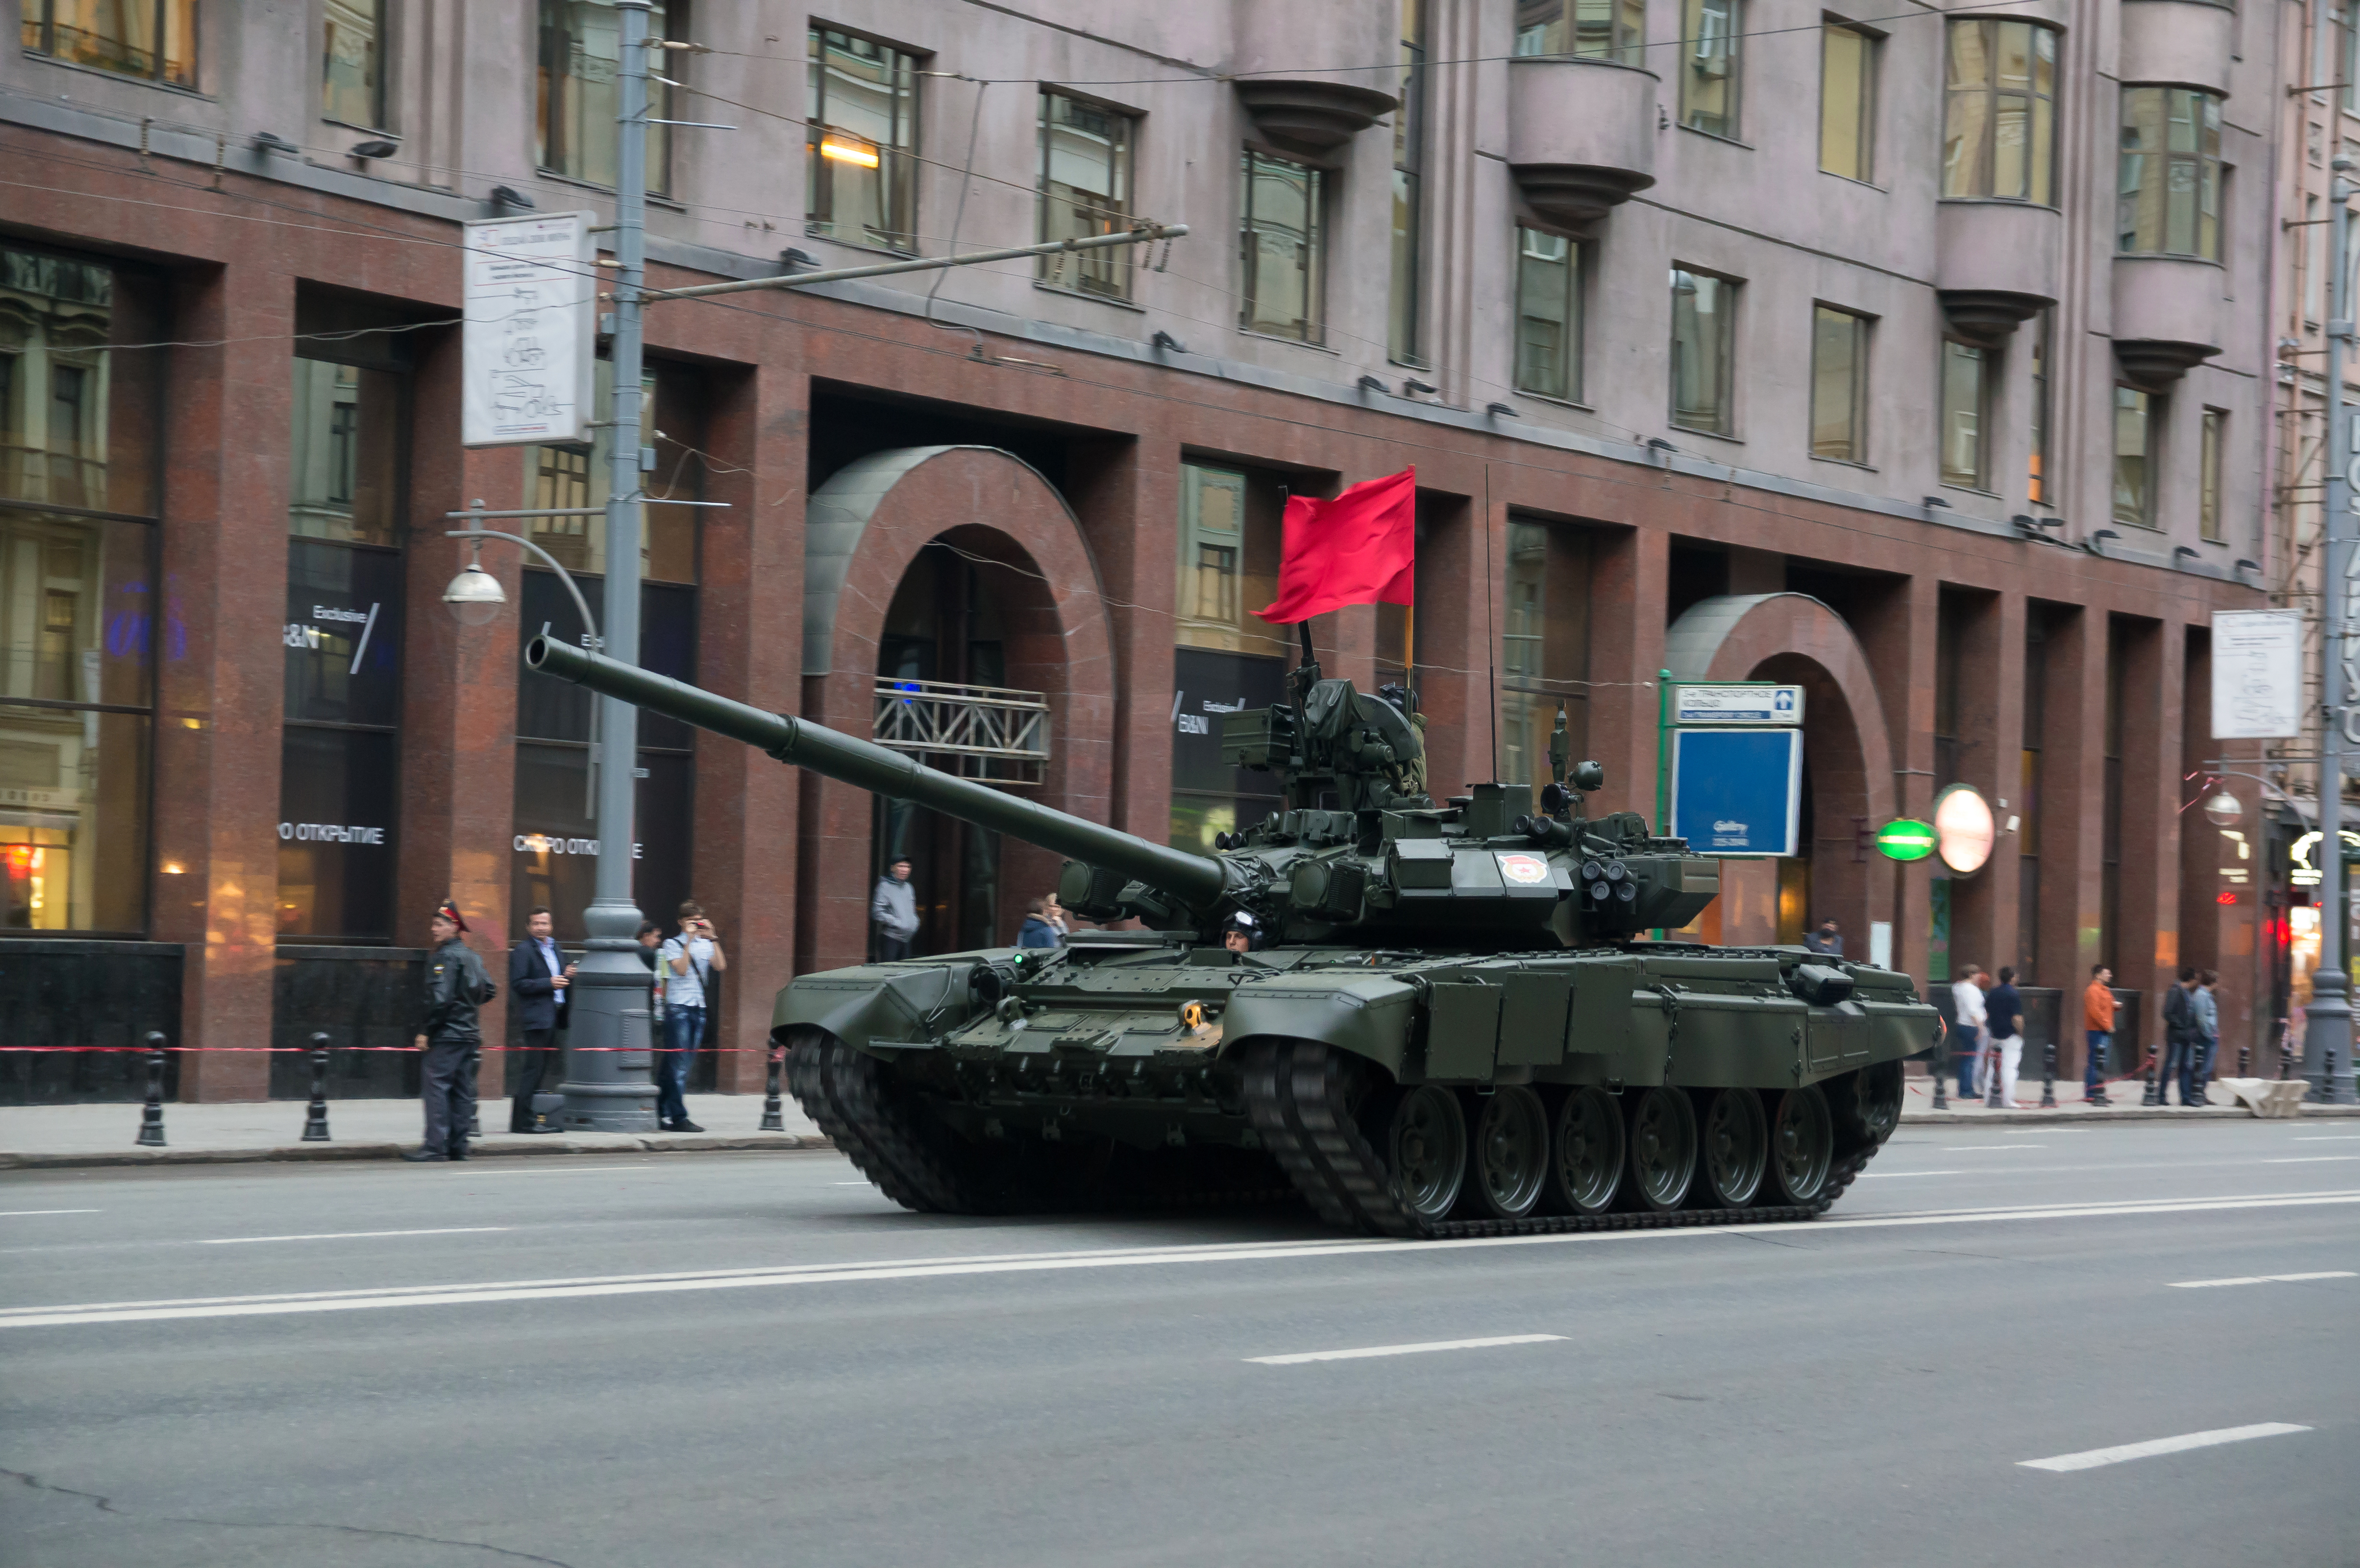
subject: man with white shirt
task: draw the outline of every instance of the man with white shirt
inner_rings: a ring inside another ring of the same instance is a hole
[[[1984,973],[1978,965],[1967,964],[1952,986],[1955,1032],[1950,1047],[1958,1076],[1958,1093],[1961,1099],[1973,1098],[1978,1062],[1984,1048],[1987,1012],[1983,988]]]
[[[567,1022],[569,985],[575,970],[553,942],[553,918],[548,907],[536,907],[528,919],[528,937],[511,951],[508,988],[517,1000],[518,1021],[523,1037],[520,1071],[511,1105],[510,1133],[558,1133],[560,1127],[537,1125],[532,1103],[553,1062],[555,1039]]]
[[[688,1119],[684,1092],[705,1029],[708,987],[713,975],[727,969],[727,959],[714,928],[695,901],[688,900],[679,906],[680,934],[665,942],[659,952],[658,970],[662,982],[666,1042],[658,1073],[660,1127],[668,1131],[698,1132],[705,1130]]]

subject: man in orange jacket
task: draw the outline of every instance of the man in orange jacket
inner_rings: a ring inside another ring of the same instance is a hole
[[[2111,989],[2111,970],[2103,964],[2092,967],[2092,978],[2083,995],[2083,1005],[2086,1053],[2085,1077],[2085,1104],[2111,1105],[2103,1084],[2111,1037],[2115,1028],[2117,1002]]]

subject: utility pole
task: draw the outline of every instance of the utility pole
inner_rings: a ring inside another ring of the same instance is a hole
[[[2321,947],[2306,1018],[2302,1066],[2311,1099],[2344,1105],[2354,1099],[2353,1034],[2348,976],[2348,933],[2342,814],[2345,710],[2355,694],[2345,678],[2348,644],[2346,577],[2354,548],[2351,521],[2353,441],[2344,397],[2345,364],[2354,335],[2348,205],[2356,189],[2348,177],[2355,160],[2342,154],[2333,160],[2331,252],[2333,267],[2325,401],[2328,419],[2329,454],[2323,524],[2322,719],[2319,791]]]
[[[648,974],[636,938],[641,917],[632,895],[638,709],[629,703],[601,695],[595,742],[597,853],[594,899],[586,913],[587,952],[573,982],[562,1125],[569,1130],[630,1132],[655,1129]],[[650,0],[615,0],[620,28],[615,256],[608,411],[609,490],[605,514],[604,652],[629,665],[639,663],[643,457],[640,407]]]

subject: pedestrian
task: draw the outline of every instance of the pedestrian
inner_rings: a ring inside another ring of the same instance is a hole
[[[699,1132],[705,1130],[688,1119],[684,1095],[688,1078],[703,1039],[707,1014],[706,993],[712,975],[727,969],[727,958],[715,930],[695,900],[684,900],[678,909],[680,931],[659,949],[659,973],[663,979],[666,1044],[659,1069],[659,1123],[663,1131]]]
[[[2091,982],[2085,989],[2083,1002],[2086,1058],[2084,1078],[2085,1104],[2104,1105],[2112,1103],[2104,1089],[2104,1073],[2108,1064],[2110,1042],[2116,1022],[2116,1001],[2111,987],[2111,969],[2103,964],[2092,966]]]
[[[401,1155],[410,1161],[464,1160],[467,1135],[475,1115],[475,1067],[481,1047],[479,1007],[498,995],[479,959],[463,939],[468,928],[454,903],[446,900],[436,909],[428,927],[434,947],[430,955],[421,1027],[413,1047],[426,1054],[421,1077],[425,1130],[421,1146]]]
[[[1807,934],[1804,942],[1806,949],[1811,953],[1841,957],[1843,953],[1843,942],[1838,924],[1833,919],[1824,920],[1817,931]]]
[[[2187,1072],[2182,1080],[2181,1104],[2202,1106],[2209,1103],[2208,1084],[2219,1043],[2219,1019],[2216,990],[2219,977],[2217,972],[2209,969],[2200,972],[2197,987],[2189,996],[2194,1015],[2194,1030]]]
[[[1017,947],[1027,949],[1054,949],[1061,944],[1062,935],[1049,916],[1054,905],[1054,898],[1036,898],[1031,903],[1030,911],[1018,933]]]
[[[551,1066],[556,1035],[567,1026],[570,983],[578,966],[567,961],[553,941],[553,918],[548,907],[535,907],[529,915],[527,939],[517,943],[510,954],[508,975],[509,993],[517,999],[517,1017],[523,1037],[520,1071],[512,1101],[509,1132],[519,1134],[553,1133],[563,1130],[556,1126],[540,1127],[532,1105]]]
[[[920,929],[913,889],[910,881],[912,863],[904,856],[890,862],[886,876],[880,877],[873,890],[870,909],[877,960],[894,961],[911,957],[912,944]]]
[[[1998,984],[1986,997],[1992,1059],[1987,1081],[1986,1105],[1994,1108],[2014,1108],[2016,1080],[2023,1049],[2023,1000],[2014,982],[2016,971],[2005,965],[1998,972]]]
[[[2186,1079],[2187,1066],[2195,1038],[2195,1010],[2192,996],[2198,983],[2198,970],[2193,966],[2180,966],[2176,984],[2166,989],[2162,1011],[2165,1032],[2164,1052],[2157,1072],[2154,1104],[2169,1105],[2169,1089],[2176,1076],[2183,1080],[2182,1105],[2187,1103]]]
[[[1951,1048],[1959,1083],[1959,1094],[1961,1099],[1973,1097],[1972,1085],[1984,1047],[1987,1013],[1983,987],[1989,981],[1980,965],[1967,964],[1952,987],[1955,1038]]]

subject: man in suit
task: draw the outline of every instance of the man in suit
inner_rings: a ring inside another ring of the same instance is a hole
[[[528,919],[528,937],[513,947],[509,965],[509,988],[516,999],[522,1037],[521,1069],[511,1109],[510,1133],[560,1132],[561,1127],[537,1126],[531,1104],[553,1062],[555,1036],[567,1021],[568,987],[577,966],[567,962],[553,940],[553,919],[548,907],[536,907]]]

